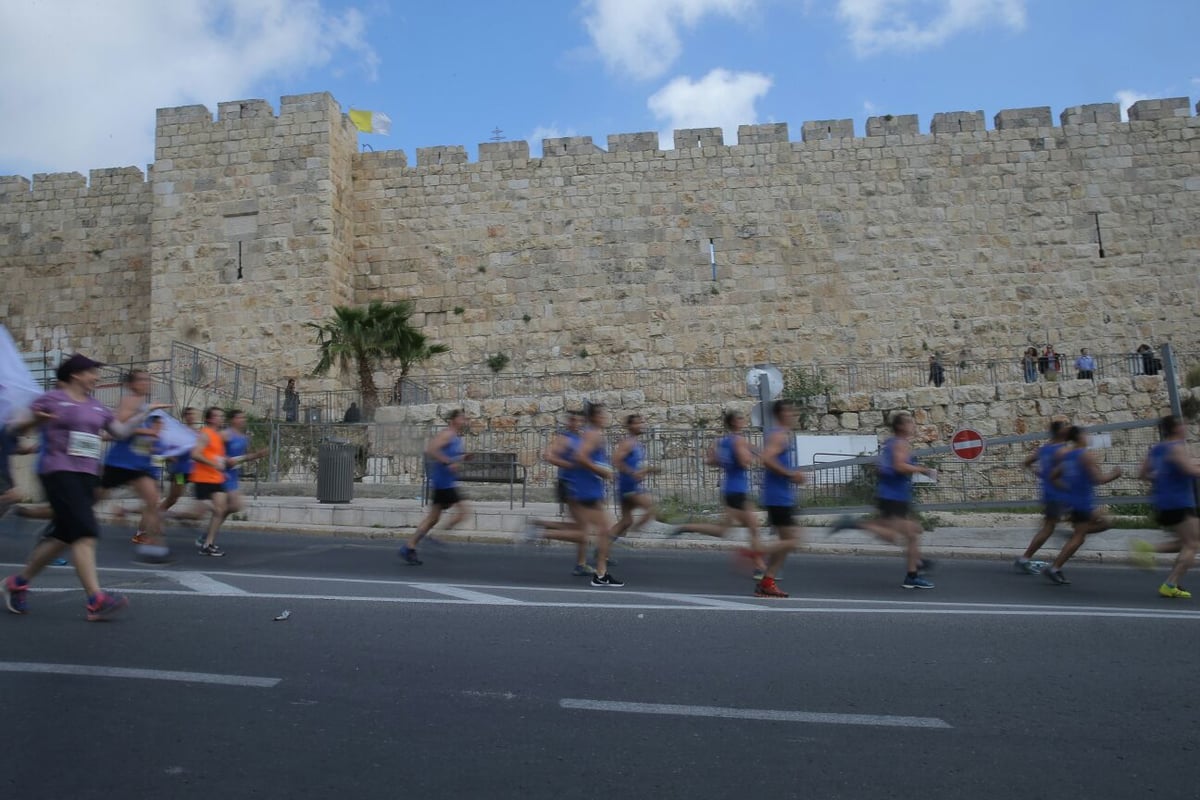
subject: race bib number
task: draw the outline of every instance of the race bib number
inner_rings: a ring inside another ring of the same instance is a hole
[[[97,435],[72,430],[69,434],[67,452],[68,456],[98,460],[101,455],[101,438]]]
[[[132,446],[132,450],[139,455],[146,456],[152,455],[154,442],[153,437],[139,436],[134,438]]]

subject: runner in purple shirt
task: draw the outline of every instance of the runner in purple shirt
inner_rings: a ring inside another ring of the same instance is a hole
[[[106,431],[117,438],[125,438],[144,423],[145,414],[139,414],[122,423],[117,421],[112,411],[90,396],[98,380],[100,363],[76,353],[64,361],[58,369],[59,388],[37,398],[32,405],[33,419],[22,426],[25,430],[40,426],[44,444],[38,471],[54,515],[52,531],[37,544],[22,571],[7,578],[4,583],[8,610],[16,614],[28,613],[28,587],[33,578],[69,548],[77,574],[86,594],[86,612],[88,621],[101,621],[127,605],[126,597],[101,590],[96,569],[96,546],[99,529],[93,507],[101,466],[101,433]]]

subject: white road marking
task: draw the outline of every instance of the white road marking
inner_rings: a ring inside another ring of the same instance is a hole
[[[745,602],[737,602],[706,596],[671,593],[648,593],[638,592],[637,594],[653,598],[670,600],[681,603],[720,609],[737,610],[762,609],[765,604],[757,604]]]
[[[166,681],[260,688],[273,688],[281,682],[280,678],[179,671],[132,668],[124,668],[84,665],[25,662],[0,662],[0,672],[66,675]]]
[[[195,592],[207,595],[221,595],[234,596],[251,594],[248,591],[224,582],[215,579],[201,572],[187,571],[178,572],[168,571],[161,571],[154,574],[170,579]]]
[[[316,593],[251,592],[237,597],[242,600],[258,599],[373,603],[382,604],[433,604],[546,608],[617,609],[636,611],[719,612],[724,611],[819,615],[825,614],[947,616],[1048,617],[1117,618],[1172,620],[1200,622],[1200,612],[1176,613],[1135,608],[1106,610],[1000,607],[977,604],[968,608],[943,607],[951,604],[932,604],[922,607],[898,603],[891,607],[856,607],[852,605],[808,606],[787,604],[781,600],[759,605],[729,603],[721,606],[662,603],[612,603],[608,602],[516,600],[494,596],[491,600],[430,597],[409,597],[344,595]],[[194,597],[229,597],[233,595],[208,595],[186,590],[120,588],[121,593],[131,595]],[[40,591],[68,591],[59,589],[48,589]],[[471,593],[485,598],[483,593]]]
[[[850,714],[686,705],[589,700],[567,698],[560,700],[559,706],[565,709],[623,713],[789,722],[815,724],[832,724],[883,727],[896,727],[938,729],[951,729],[951,725],[940,718],[903,716]]]
[[[621,595],[645,597],[650,602],[560,601],[521,600],[479,591],[490,589],[526,594],[551,593],[599,598],[608,593],[591,588],[472,584],[452,585],[407,581],[285,574],[222,572],[203,572],[202,576],[221,576],[272,581],[300,581],[309,585],[340,584],[428,590],[448,597],[401,597],[346,595],[318,592],[307,594],[242,590],[214,580],[216,591],[120,588],[121,593],[167,596],[230,596],[290,600],[323,600],[345,602],[419,604],[498,605],[538,608],[608,608],[634,610],[713,611],[809,614],[866,614],[975,616],[1118,618],[1200,621],[1200,609],[967,602],[949,602],[930,598],[926,601],[812,597],[800,597],[756,603],[725,596],[660,593],[615,590]],[[103,568],[102,572],[162,575],[172,579],[176,574],[168,570],[156,571],[134,568]],[[62,592],[79,590],[55,587],[37,588],[37,592]],[[0,568],[20,568],[22,564],[0,564]]]
[[[461,587],[441,584],[421,583],[413,583],[411,587],[481,604],[490,605],[524,605],[524,601],[497,595],[484,593]]]

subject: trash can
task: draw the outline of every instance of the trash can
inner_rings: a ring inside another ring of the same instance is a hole
[[[356,446],[352,443],[345,440],[328,439],[321,443],[318,450],[317,479],[317,499],[319,503],[350,503],[353,498]]]

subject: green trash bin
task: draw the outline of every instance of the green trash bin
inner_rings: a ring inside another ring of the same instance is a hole
[[[317,471],[317,502],[331,504],[350,503],[353,498],[356,446],[349,441],[330,439],[324,441],[319,445]]]

